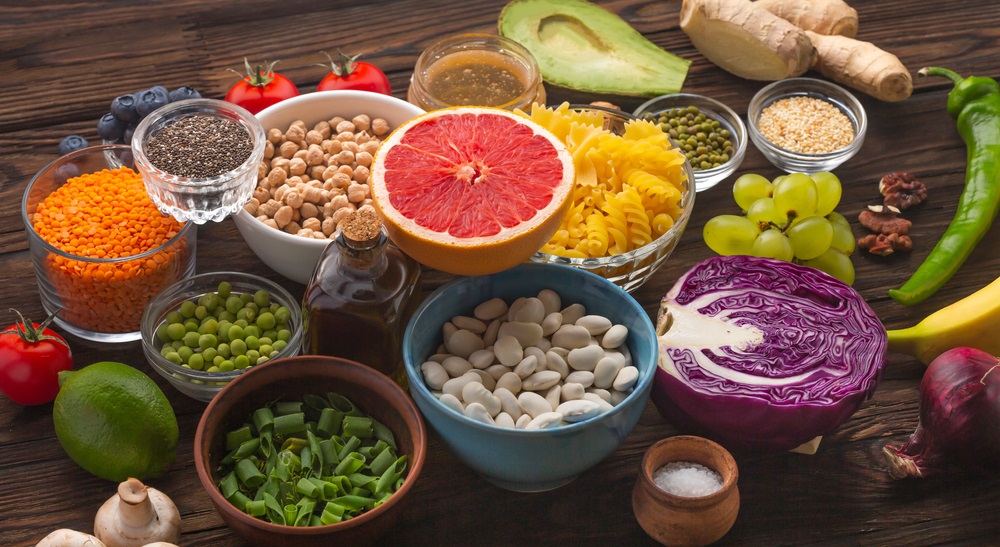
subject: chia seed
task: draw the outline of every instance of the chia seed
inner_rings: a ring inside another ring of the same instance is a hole
[[[190,178],[207,178],[217,176],[240,167],[250,156],[253,148],[249,132],[240,125],[227,119],[205,115],[194,115],[177,121],[166,126],[149,138],[146,144],[146,156],[156,168],[175,176]]]

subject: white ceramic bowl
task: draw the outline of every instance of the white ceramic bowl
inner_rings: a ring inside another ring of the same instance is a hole
[[[282,101],[259,112],[256,116],[266,132],[273,128],[284,130],[294,121],[303,120],[309,128],[317,122],[339,116],[349,119],[360,114],[383,118],[394,128],[424,112],[421,108],[399,99],[384,94],[362,91],[320,91],[306,94]],[[242,208],[233,218],[242,236],[255,254],[268,266],[286,278],[304,284],[308,282],[322,252],[332,240],[308,238],[286,233],[266,225]]]

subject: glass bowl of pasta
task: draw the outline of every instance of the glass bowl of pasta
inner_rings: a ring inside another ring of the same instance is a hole
[[[678,243],[690,217],[695,197],[695,178],[689,162],[682,151],[655,122],[641,119],[620,110],[591,105],[563,105],[553,108],[535,105],[527,116],[548,129],[565,142],[573,157],[577,175],[571,205],[557,232],[530,260],[537,262],[570,265],[599,275],[630,292],[642,285],[668,258]]]
[[[723,103],[705,96],[686,93],[676,93],[656,97],[639,106],[634,113],[637,118],[649,120],[660,125],[683,150],[692,166],[697,193],[712,188],[735,172],[743,162],[748,145],[747,128],[739,116]]]

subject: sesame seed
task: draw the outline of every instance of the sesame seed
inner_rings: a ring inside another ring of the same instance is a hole
[[[758,123],[758,127],[762,135],[777,146],[793,152],[809,154],[829,153],[840,149],[851,143],[855,136],[852,122],[838,107],[827,101],[813,97],[797,96],[779,100],[762,110]]]

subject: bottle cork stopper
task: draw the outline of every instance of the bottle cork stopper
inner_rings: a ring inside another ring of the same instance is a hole
[[[374,212],[367,210],[360,210],[352,213],[343,220],[340,225],[341,232],[349,246],[356,248],[364,248],[369,247],[378,240],[381,234],[381,224],[379,218]]]

